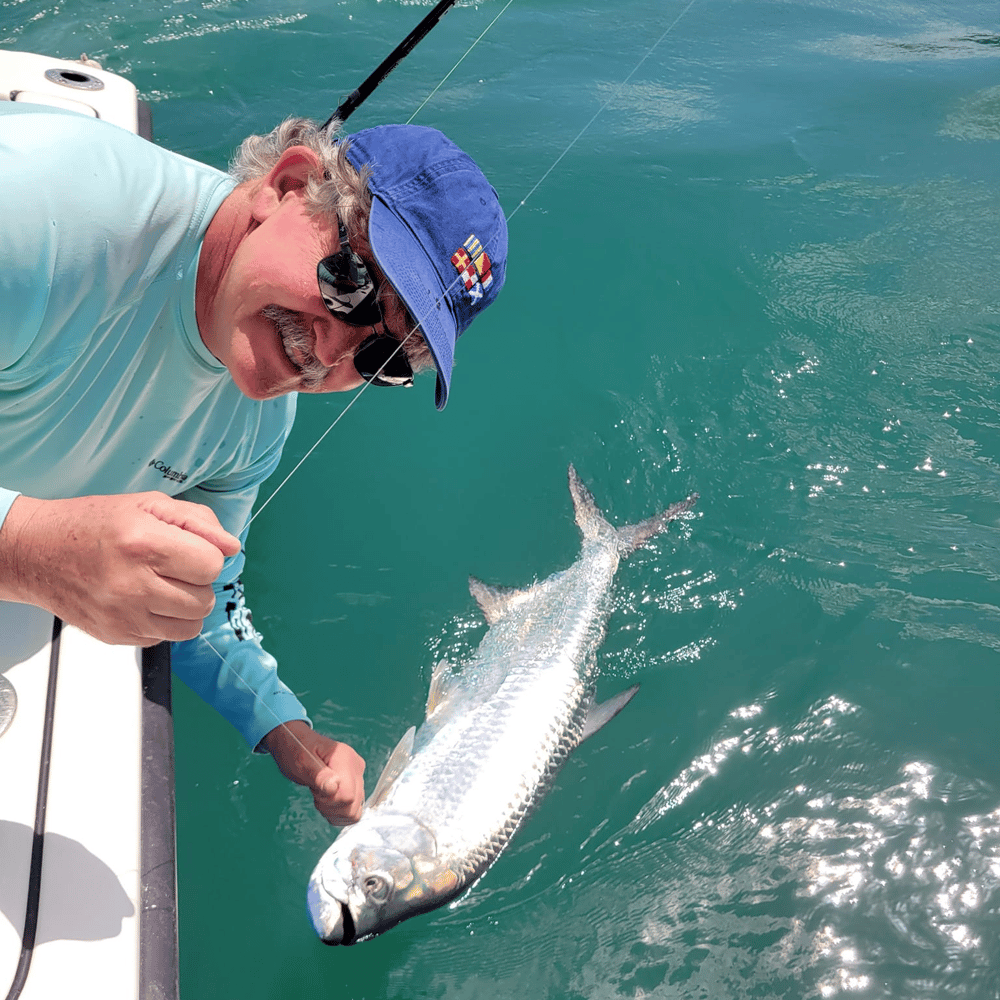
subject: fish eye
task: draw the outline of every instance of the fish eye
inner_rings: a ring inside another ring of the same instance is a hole
[[[367,897],[377,903],[382,903],[386,901],[390,894],[393,884],[389,878],[382,874],[369,874],[363,879],[362,886]]]

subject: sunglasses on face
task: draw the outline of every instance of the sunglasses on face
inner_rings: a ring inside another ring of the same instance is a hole
[[[338,216],[340,250],[320,260],[317,266],[317,278],[320,292],[327,310],[337,319],[351,326],[372,326],[373,332],[358,347],[354,356],[354,364],[358,373],[365,381],[377,386],[409,386],[413,384],[413,371],[399,340],[386,334],[382,310],[377,295],[379,286],[361,258],[351,250],[345,226]],[[380,323],[384,332],[380,333],[374,329]]]

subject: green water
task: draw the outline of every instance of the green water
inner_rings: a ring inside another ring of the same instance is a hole
[[[614,521],[636,520],[695,490],[699,514],[623,564],[602,663],[601,697],[640,682],[640,696],[565,766],[552,793],[490,873],[461,901],[350,950],[316,943],[304,913],[306,879],[332,834],[300,794],[185,690],[176,691],[182,998],[448,998],[997,997],[1000,993],[1000,781],[996,735],[1000,710],[1000,460],[998,236],[1000,232],[1000,46],[995,3],[733,2],[575,4],[517,0],[415,120],[444,130],[479,159],[512,216],[509,282],[499,303],[461,342],[449,409],[434,412],[432,379],[408,393],[368,392],[254,524],[246,583],[258,626],[319,727],[357,747],[375,777],[404,728],[419,721],[433,663],[466,655],[483,632],[465,578],[516,586],[569,564],[578,550],[564,468],[572,461]],[[324,117],[410,28],[427,5],[394,2],[16,2],[0,3],[2,45],[74,57],[84,50],[133,80],[152,105],[158,143],[221,166],[244,133],[268,129],[288,112]],[[456,8],[350,124],[406,120],[501,8],[496,1]],[[339,414],[344,398],[306,399],[282,466],[286,472]],[[680,13],[680,21],[618,89]]]

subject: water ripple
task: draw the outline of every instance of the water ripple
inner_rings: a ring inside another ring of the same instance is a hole
[[[592,911],[603,896],[618,928],[594,963],[618,961],[619,976],[600,995],[619,997],[656,995],[829,997],[854,994],[915,997],[994,996],[1000,980],[993,916],[1000,901],[1000,796],[987,782],[960,777],[926,760],[913,759],[892,767],[872,768],[876,750],[859,737],[862,710],[838,697],[831,697],[813,706],[795,726],[767,725],[767,699],[734,709],[707,750],[691,761],[595,853],[604,860],[587,893]],[[720,791],[728,798],[683,827],[702,806],[717,801]],[[789,779],[785,787],[760,796],[780,774]],[[676,809],[679,826],[668,818]]]

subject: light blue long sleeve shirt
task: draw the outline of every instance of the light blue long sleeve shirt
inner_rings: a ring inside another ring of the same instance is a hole
[[[112,124],[52,109],[0,101],[0,483],[0,527],[18,493],[44,499],[157,491],[210,506],[226,529],[243,540],[259,484],[275,469],[295,414],[295,395],[259,402],[244,397],[201,340],[195,317],[195,286],[200,248],[208,223],[235,184],[226,174],[158,147]],[[307,717],[302,705],[278,678],[275,661],[262,648],[243,601],[239,579],[244,556],[228,558],[216,586],[217,602],[200,638],[172,646],[173,671],[240,731],[252,748],[280,722]]]

